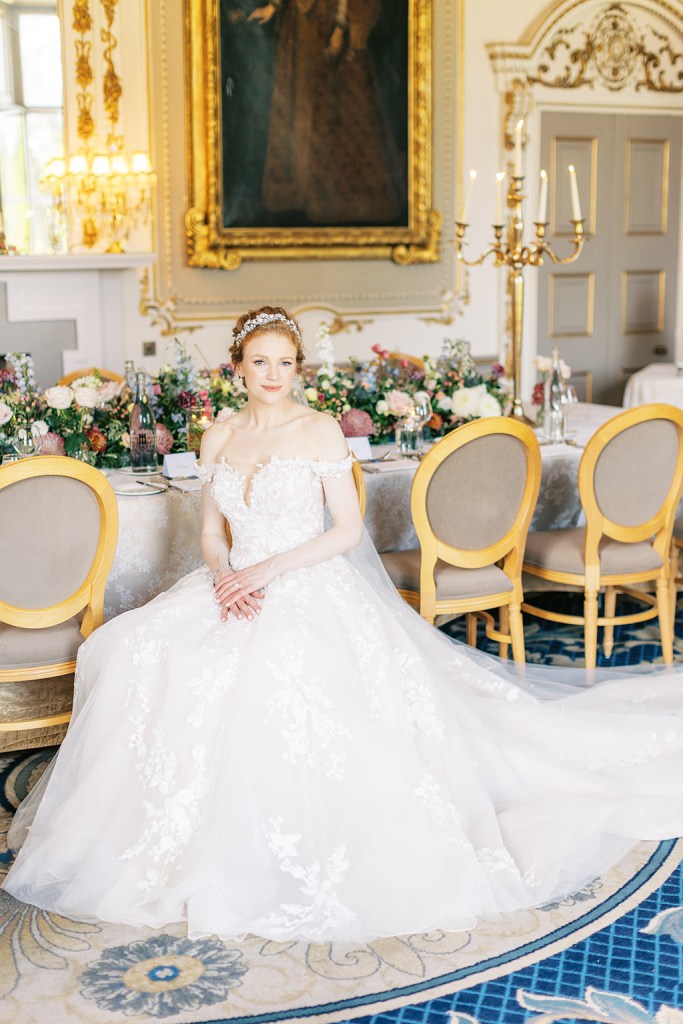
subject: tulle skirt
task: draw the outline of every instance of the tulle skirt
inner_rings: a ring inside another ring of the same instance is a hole
[[[220,620],[208,570],[198,569],[149,604],[105,624],[84,644],[79,654],[74,717],[57,759],[15,817],[9,843],[21,849],[4,887],[20,900],[72,917],[152,926],[184,921],[190,935],[213,934],[232,939],[250,933],[274,939],[367,940],[382,935],[471,928],[477,918],[542,904],[581,887],[617,860],[636,840],[669,838],[683,833],[683,674],[674,672],[616,676],[591,687],[531,669],[519,680],[509,666],[454,643],[421,620],[390,591],[341,555],[324,563],[285,575],[269,586],[260,615],[252,621]]]

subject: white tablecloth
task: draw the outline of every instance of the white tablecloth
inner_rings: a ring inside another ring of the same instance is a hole
[[[668,403],[683,409],[683,373],[679,374],[674,364],[657,363],[649,365],[636,372],[628,379],[624,395],[623,404],[625,408],[632,408],[640,405],[654,403]]]
[[[128,609],[142,605],[202,563],[199,541],[200,513],[200,491],[184,493],[171,488],[162,494],[145,493],[141,487],[141,495],[118,497],[120,519],[119,540],[105,595],[105,617],[109,619]],[[410,490],[417,463],[406,459],[399,467],[375,463],[366,467],[365,479],[368,499],[366,521],[369,532],[379,551],[400,550],[418,547],[410,512]],[[542,446],[543,470],[541,489],[531,529],[540,530],[579,525],[581,513],[577,487],[577,474],[582,448],[565,445]],[[613,407],[580,404],[571,414],[569,434],[582,447],[597,427],[619,411]]]

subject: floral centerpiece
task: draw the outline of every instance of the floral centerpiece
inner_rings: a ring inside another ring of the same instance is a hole
[[[311,406],[337,417],[346,436],[370,436],[377,440],[393,438],[397,423],[412,411],[415,397],[421,392],[429,398],[434,413],[426,426],[432,436],[440,436],[466,420],[501,414],[508,393],[503,369],[495,363],[490,374],[483,377],[473,362],[466,342],[446,339],[439,358],[425,357],[423,369],[405,360],[394,360],[378,345],[373,346],[372,361],[351,360],[347,366],[336,366],[329,328],[323,324],[317,333],[319,366],[305,371],[305,394]],[[129,420],[134,397],[128,384],[105,381],[96,374],[82,376],[69,386],[57,385],[42,390],[36,385],[31,357],[14,352],[5,357],[5,369],[0,370],[0,454],[15,452],[17,435],[25,431],[35,436],[37,449],[42,454],[66,454],[100,467],[115,467],[129,462]],[[245,404],[246,392],[232,366],[224,363],[214,370],[198,368],[182,344],[176,340],[173,360],[148,378],[148,395],[157,423],[157,448],[160,455],[187,449],[187,409],[202,406],[217,420],[226,419]]]
[[[325,334],[324,347],[325,359],[317,370],[308,371],[306,383],[306,396],[315,408],[332,413],[340,421],[347,436],[356,436],[361,432],[378,440],[393,438],[399,420],[410,414],[414,396],[424,392],[432,404],[433,416],[426,426],[432,436],[440,436],[462,423],[475,418],[501,415],[508,395],[503,366],[494,363],[490,376],[480,374],[470,354],[468,344],[460,340],[445,339],[438,359],[425,357],[423,370],[405,360],[391,360],[387,351],[376,345],[372,349],[377,358],[366,364],[352,359],[349,367],[335,368],[330,350],[329,337]]]

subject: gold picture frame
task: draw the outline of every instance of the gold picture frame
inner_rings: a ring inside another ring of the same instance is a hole
[[[185,215],[188,265],[194,267],[236,270],[245,260],[348,259],[387,260],[402,266],[440,261],[441,219],[432,206],[432,0],[407,0],[407,66],[404,71],[407,88],[407,149],[405,161],[405,205],[401,224],[312,225],[308,226],[225,224],[223,197],[223,132],[220,17],[222,0],[184,0],[185,35],[188,184],[188,204]]]

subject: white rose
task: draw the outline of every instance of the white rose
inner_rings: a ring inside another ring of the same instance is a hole
[[[55,409],[68,409],[72,403],[74,396],[72,389],[68,386],[61,385],[48,388],[44,393],[45,399],[49,407]]]
[[[486,394],[481,397],[478,407],[478,415],[483,418],[488,417],[495,417],[501,415],[501,408],[499,402],[494,396],[487,392]]]
[[[4,402],[0,401],[0,426],[6,423],[13,417],[13,412],[9,405]]]
[[[447,412],[452,410],[453,406],[453,400],[449,395],[445,395],[436,403],[440,409]]]
[[[50,428],[46,422],[42,420],[38,420],[33,422],[32,427],[32,432],[42,437],[43,436],[48,433]]]
[[[321,381],[320,386],[321,390],[326,392],[330,390],[331,384],[330,386],[330,381],[327,379],[325,379]]]
[[[452,412],[457,418],[468,419],[472,418],[478,415],[478,408],[482,397],[486,390],[485,385],[477,385],[479,386],[469,388],[465,387],[455,391],[452,396]]]
[[[389,411],[389,403],[385,400],[380,400],[375,407],[377,415],[387,415]]]
[[[83,408],[93,408],[99,403],[98,391],[94,388],[86,386],[81,386],[74,389],[74,397],[77,404]]]

